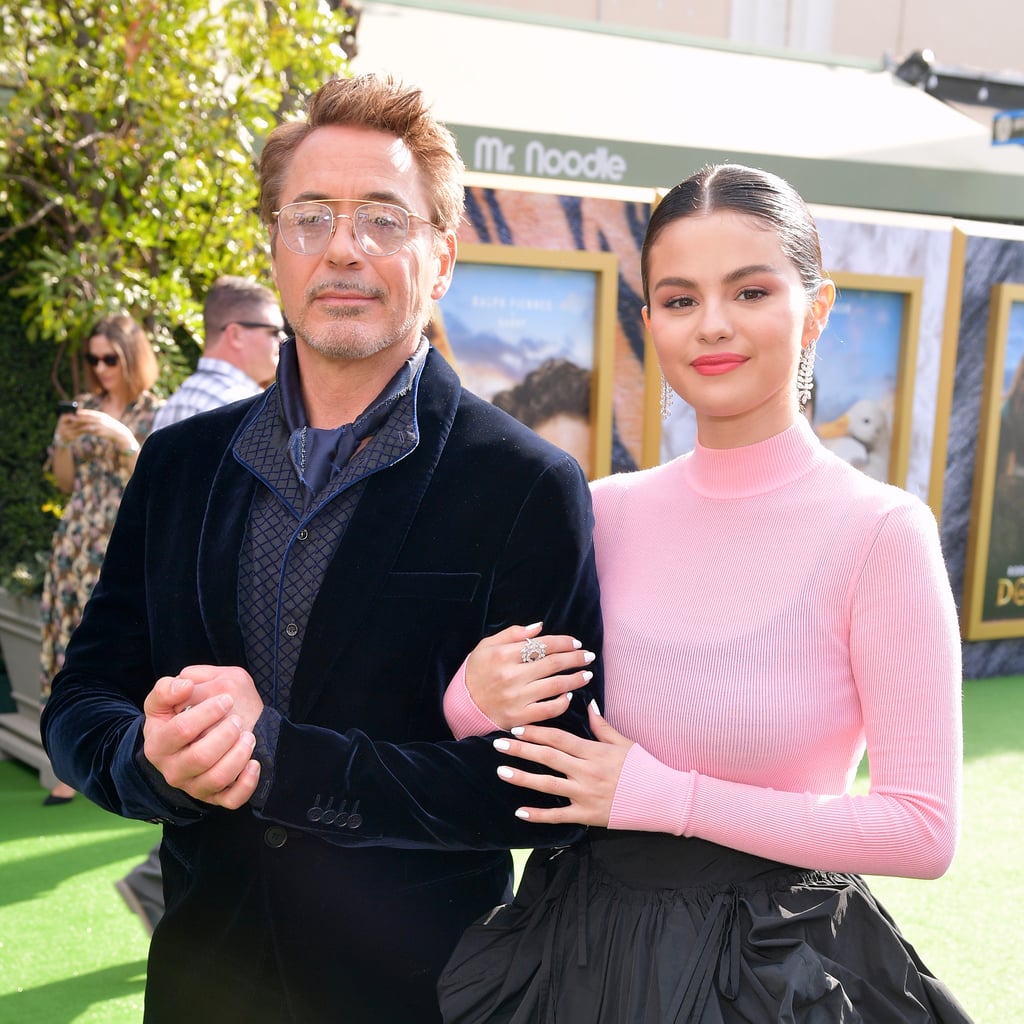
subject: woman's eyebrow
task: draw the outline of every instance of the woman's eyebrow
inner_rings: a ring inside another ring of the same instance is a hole
[[[757,274],[765,273],[777,275],[778,271],[774,265],[768,264],[752,264],[737,268],[724,276],[723,283],[732,284],[738,281]],[[694,289],[698,287],[697,282],[681,276],[667,276],[658,280],[655,284],[655,288],[668,287],[687,289]]]

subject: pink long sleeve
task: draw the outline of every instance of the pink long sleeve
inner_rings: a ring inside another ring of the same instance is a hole
[[[958,624],[934,520],[924,503],[897,488],[877,483],[830,455],[802,422],[779,436],[745,449],[703,450],[655,470],[609,478],[595,485],[596,540],[605,624],[606,718],[637,743],[627,758],[612,808],[611,826],[695,836],[783,862],[826,870],[934,878],[950,864],[958,833],[961,759],[961,674]],[[847,794],[866,743],[872,775],[868,795]]]
[[[443,700],[443,709],[447,723],[454,737],[459,740],[472,735],[484,735],[500,729],[474,702],[466,684],[466,661],[464,661],[447,687]]]

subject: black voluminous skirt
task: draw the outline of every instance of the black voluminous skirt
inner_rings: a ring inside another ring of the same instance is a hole
[[[591,830],[587,841],[572,849],[533,852],[514,902],[473,925],[455,951],[438,985],[445,1024],[747,1024],[970,1024],[970,1018],[943,984],[934,978],[859,876],[799,869],[699,840],[655,834]]]

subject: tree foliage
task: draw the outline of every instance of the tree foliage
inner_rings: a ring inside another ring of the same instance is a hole
[[[255,158],[262,136],[328,77],[345,73],[346,59],[340,44],[353,45],[337,0],[147,0],[2,0],[0,11],[0,374],[0,570],[0,580],[19,562],[32,563],[34,551],[48,548],[55,521],[47,510],[56,493],[42,472],[59,394],[81,389],[74,372],[79,361],[66,358],[101,314],[125,310],[147,325],[161,354],[161,387],[170,390],[191,368],[200,350],[202,301],[211,282],[223,272],[268,277],[266,242],[256,214]]]
[[[113,309],[129,311],[149,327],[171,382],[187,369],[199,349],[202,298],[212,281],[221,273],[251,274],[265,279],[269,268],[264,234],[257,220],[254,163],[261,137],[327,78],[345,72],[346,58],[340,44],[348,24],[344,14],[314,0],[141,0],[37,0],[0,5],[0,80],[7,88],[6,130],[0,136],[0,245],[16,246],[31,236],[31,247],[13,285],[24,306],[27,338],[75,348],[92,321]]]

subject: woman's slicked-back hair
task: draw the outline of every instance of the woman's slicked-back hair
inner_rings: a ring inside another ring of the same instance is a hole
[[[782,251],[797,269],[809,298],[816,296],[824,278],[820,241],[815,223],[803,199],[789,183],[770,172],[735,164],[707,165],[670,190],[656,207],[650,218],[641,252],[641,267],[644,301],[649,304],[649,268],[650,250],[662,231],[671,223],[682,218],[729,211],[754,217],[776,232]]]
[[[315,129],[326,126],[347,125],[363,127],[395,135],[405,143],[424,177],[431,203],[430,218],[441,232],[456,232],[464,210],[463,163],[450,130],[432,115],[421,90],[403,85],[390,75],[368,74],[351,78],[338,78],[327,81],[308,101],[305,119],[283,123],[271,132],[262,150],[259,167],[260,200],[259,209],[261,220],[269,226],[273,224],[273,213],[278,207],[283,183],[296,148]]]

